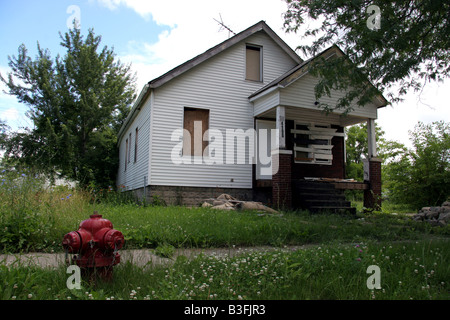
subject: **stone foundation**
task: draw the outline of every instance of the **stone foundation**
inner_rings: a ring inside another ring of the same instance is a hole
[[[155,199],[162,200],[168,205],[199,206],[203,203],[205,199],[216,198],[222,194],[226,193],[242,201],[253,201],[253,195],[254,193],[252,189],[225,188],[195,187],[167,186],[147,186],[145,189],[145,199],[147,203],[152,203]],[[132,191],[133,193],[139,201],[143,201],[144,197],[144,188],[140,188]]]

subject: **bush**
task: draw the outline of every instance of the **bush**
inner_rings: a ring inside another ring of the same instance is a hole
[[[0,171],[0,228],[1,232],[0,243],[0,249],[5,252],[38,251],[60,249],[60,243],[63,236],[71,228],[75,228],[79,222],[73,224],[78,212],[86,212],[88,204],[89,194],[81,190],[71,189],[65,186],[51,187],[46,187],[45,179],[29,170],[17,170],[13,168],[5,168]]]
[[[51,219],[45,218],[35,210],[35,203],[39,201],[40,194],[43,192],[42,181],[39,177],[35,176],[29,172],[19,172],[13,169],[3,169],[0,175],[1,179],[0,188],[0,229],[3,235],[0,241],[0,247],[4,251],[13,251],[28,250],[31,243],[35,243],[38,238],[49,228],[52,223]]]
[[[407,203],[418,209],[425,206],[437,206],[442,204],[450,195],[450,124],[441,121],[426,125],[420,122],[410,134],[413,148],[403,153],[396,159],[385,166],[386,176],[387,177],[386,186],[389,191],[389,195],[390,199],[398,203]]]

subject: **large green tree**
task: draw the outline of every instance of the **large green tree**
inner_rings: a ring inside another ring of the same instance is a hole
[[[6,150],[6,155],[36,169],[50,174],[59,173],[68,178],[78,181],[83,185],[93,182],[97,185],[107,185],[114,182],[118,162],[117,141],[116,137],[135,97],[135,76],[131,73],[130,65],[124,65],[117,60],[113,50],[106,47],[100,48],[101,37],[95,35],[92,28],[84,38],[79,28],[72,28],[62,36],[60,32],[61,46],[67,51],[62,58],[59,54],[53,61],[48,50],[43,49],[37,44],[37,56],[33,59],[29,57],[25,44],[19,47],[17,56],[8,57],[11,71],[6,77],[0,76],[1,80],[6,84],[9,94],[17,97],[20,102],[29,106],[28,117],[32,120],[34,127],[10,135]]]
[[[441,205],[450,195],[450,124],[443,121],[438,121],[430,124],[418,123],[413,131],[410,131],[410,139],[412,143],[412,148],[404,150],[404,152],[396,153],[391,154],[390,158],[384,169],[387,178],[385,183],[391,199],[396,202],[405,203],[418,208],[425,206],[432,206]]]
[[[304,44],[298,47],[308,56],[314,56],[328,46],[335,44],[347,55],[330,59],[315,59],[310,65],[310,72],[318,76],[320,80],[315,89],[316,96],[320,102],[320,96],[327,95],[332,89],[347,90],[347,94],[334,106],[320,104],[327,112],[337,108],[347,112],[352,110],[349,104],[353,102],[362,107],[377,94],[381,92],[392,102],[399,101],[409,89],[420,90],[427,81],[440,81],[448,77],[450,72],[450,2],[445,0],[399,0],[393,1],[381,0],[287,0],[288,9],[284,16],[286,31],[297,32],[302,27],[306,27]],[[312,45],[307,39],[312,38]],[[374,86],[367,85],[370,81]]]

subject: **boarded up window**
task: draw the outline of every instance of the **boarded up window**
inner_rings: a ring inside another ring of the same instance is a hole
[[[183,139],[183,156],[190,156],[192,155],[197,156],[203,156],[204,152],[208,145],[209,138],[205,134],[209,128],[209,110],[202,109],[188,108],[184,108],[184,130],[185,128]]]
[[[261,47],[251,46],[248,45],[246,48],[246,79],[249,80],[258,81],[262,81],[261,52]]]
[[[333,146],[330,142],[334,136],[339,136],[344,135],[335,131],[338,130],[326,125],[305,124],[295,123],[295,129],[291,130],[294,135],[294,150],[295,154],[294,159],[296,163],[324,164],[331,165],[333,158],[332,152]]]

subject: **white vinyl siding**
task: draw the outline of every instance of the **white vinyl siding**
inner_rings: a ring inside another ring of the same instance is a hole
[[[304,113],[309,110],[314,111],[321,111],[315,103],[316,101],[314,89],[318,79],[310,75],[305,75],[284,88],[277,88],[258,98],[253,100],[255,117],[265,115],[278,105],[282,105],[290,109],[290,113]],[[377,106],[374,104],[369,104],[364,107],[353,106],[354,110],[349,112],[348,116],[341,119],[335,123],[344,126],[364,121],[368,118],[377,119]],[[321,97],[320,101],[328,104],[332,106],[337,104],[338,99],[344,96],[344,92],[332,91],[331,97],[325,96]],[[338,115],[343,112],[337,109],[333,114]],[[290,118],[295,120],[295,116]],[[319,116],[323,118],[323,114]]]
[[[291,84],[287,87],[280,90],[280,103],[281,105],[297,107],[309,109],[319,109],[315,104],[316,100],[314,90],[315,86],[319,80],[311,75],[307,74]],[[374,104],[370,104],[362,108],[355,105],[353,110],[348,114],[352,116],[377,119],[377,108]],[[319,99],[321,103],[326,103],[332,106],[336,105],[339,98],[343,97],[345,93],[337,91],[331,91],[331,97],[323,96]],[[344,111],[339,110],[334,111],[339,114]]]
[[[119,146],[119,166],[117,184],[120,188],[125,188],[125,190],[130,190],[144,187],[144,176],[148,181],[149,169],[150,135],[150,109],[151,111],[150,98],[144,104],[138,115],[129,125],[126,132],[124,132],[123,137]],[[138,133],[137,142],[136,141],[136,133]],[[128,141],[128,150],[127,148],[126,141]]]
[[[275,90],[254,101],[254,116],[257,116],[262,114],[268,110],[277,106],[280,105],[280,98],[279,91]]]
[[[226,129],[240,129],[245,130],[254,128],[253,107],[248,98],[251,94],[293,67],[296,63],[263,32],[259,32],[206,61],[155,90],[152,125],[152,151],[150,184],[155,185],[209,187],[252,188],[252,164],[174,164],[171,160],[171,153],[173,149],[179,142],[170,140],[174,130],[183,129],[183,108],[209,109],[209,130],[219,130],[225,135]],[[264,82],[246,81],[246,42],[263,47]],[[224,162],[226,149],[224,136],[223,158]]]

